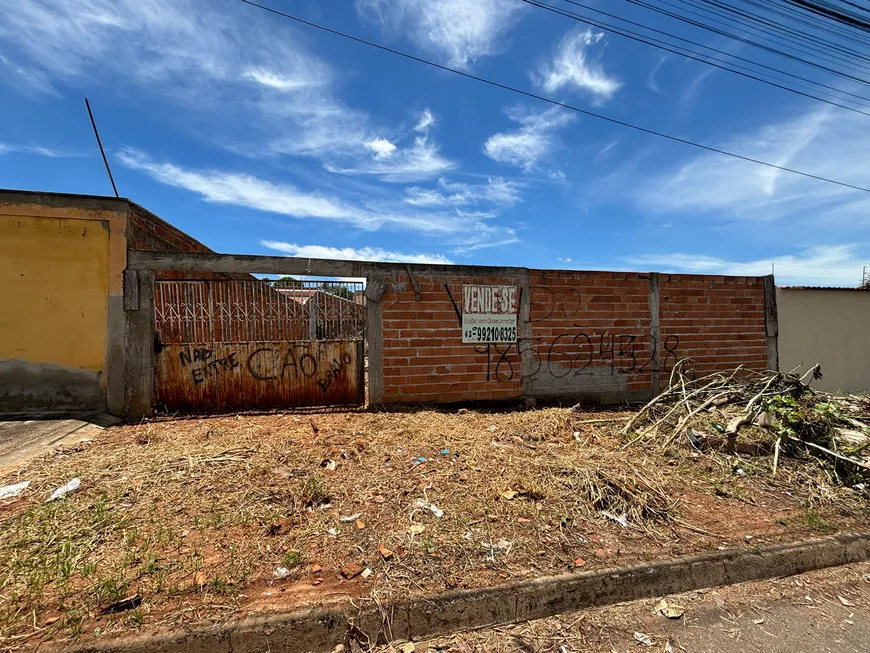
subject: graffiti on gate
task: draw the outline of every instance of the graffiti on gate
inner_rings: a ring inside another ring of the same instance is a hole
[[[227,373],[241,366],[236,352],[231,352],[227,355],[222,357],[215,357],[213,350],[202,347],[195,347],[191,349],[179,351],[180,364],[182,368],[189,368],[191,379],[195,385],[199,385],[209,378]]]
[[[259,346],[246,355],[242,354],[244,364],[240,359],[240,351],[220,352],[210,348],[199,346],[194,346],[182,349],[178,352],[180,367],[187,371],[194,385],[199,385],[213,378],[232,373],[245,375],[259,382],[269,382],[281,378],[303,377],[314,380],[321,391],[326,392],[335,381],[345,379],[349,368],[353,363],[353,358],[349,352],[344,352],[330,360],[325,358],[321,360],[304,350],[307,346],[290,344],[286,346]]]

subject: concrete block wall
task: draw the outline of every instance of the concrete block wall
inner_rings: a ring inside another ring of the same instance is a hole
[[[442,402],[513,399],[525,396],[554,400],[614,403],[624,400],[643,401],[656,394],[677,361],[689,357],[698,375],[742,365],[752,370],[771,366],[765,307],[766,298],[764,278],[642,273],[535,270],[493,268],[488,273],[458,269],[456,273],[395,273],[384,278],[387,287],[379,303],[382,344],[382,388],[378,385],[382,403]],[[461,317],[463,284],[518,285],[520,295],[517,344],[462,344]]]

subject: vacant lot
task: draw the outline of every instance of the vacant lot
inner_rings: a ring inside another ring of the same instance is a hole
[[[107,429],[95,440],[61,450],[0,479],[0,486],[23,481],[32,482],[18,497],[0,501],[0,649],[25,648],[50,639],[105,637],[147,625],[215,622],[258,612],[343,601],[378,599],[501,583],[519,578],[616,565],[710,549],[740,547],[864,528],[866,493],[839,485],[813,459],[782,458],[773,477],[770,456],[751,457],[694,450],[682,442],[667,449],[645,441],[623,448],[634,434],[620,435],[630,413],[573,413],[565,408],[506,413],[422,410],[402,413],[294,413],[166,420]],[[60,500],[44,503],[53,490],[74,478],[82,480],[80,490]]]

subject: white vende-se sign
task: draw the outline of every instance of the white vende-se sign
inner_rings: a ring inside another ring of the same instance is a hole
[[[512,343],[517,341],[517,310],[518,294],[516,286],[479,285],[464,285],[463,290],[463,302],[462,325],[464,343]]]

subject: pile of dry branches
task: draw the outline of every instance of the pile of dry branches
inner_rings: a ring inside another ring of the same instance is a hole
[[[800,377],[795,369],[788,373],[768,371],[754,372],[740,368],[696,378],[689,361],[680,361],[672,371],[667,388],[638,412],[624,427],[622,434],[630,438],[626,447],[636,443],[657,444],[665,448],[684,443],[699,449],[711,449],[746,455],[772,455],[774,474],[782,455],[813,456],[824,461],[849,479],[870,473],[870,400],[866,397],[830,394],[810,388],[811,380],[821,378],[820,366],[816,365]]]

